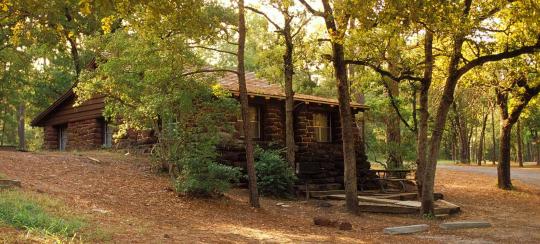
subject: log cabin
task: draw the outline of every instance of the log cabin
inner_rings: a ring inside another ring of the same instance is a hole
[[[73,88],[69,90],[31,121],[31,125],[44,128],[44,138],[43,147],[47,150],[88,150],[113,147],[118,148],[144,149],[156,141],[151,132],[140,132],[130,131],[125,137],[113,139],[114,125],[108,122],[103,116],[105,105],[105,96],[99,96],[84,102],[78,106],[74,106],[76,98]],[[339,104],[337,100],[328,98],[297,93],[294,97],[294,130],[296,146],[297,175],[300,179],[313,184],[343,184],[343,158],[339,110]],[[250,108],[249,112],[253,130],[254,140],[260,147],[285,147],[285,95],[281,86],[256,77],[255,73],[247,72],[246,77]],[[241,121],[233,121],[235,125],[234,142],[218,147],[221,154],[220,162],[241,167],[245,165],[245,153],[240,135]],[[365,154],[363,135],[363,119],[356,119],[355,137],[356,141],[357,168],[360,174],[369,170],[370,165]],[[239,94],[237,75],[231,74],[221,77],[219,84],[237,98]],[[353,113],[361,116],[369,107],[353,101],[350,106]]]

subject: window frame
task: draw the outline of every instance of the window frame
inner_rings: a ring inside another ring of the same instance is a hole
[[[331,112],[325,111],[314,111],[312,117],[312,125],[314,136],[313,136],[316,142],[319,143],[332,143],[333,139],[332,134],[332,116]],[[323,115],[326,117],[326,122],[327,126],[321,126],[315,125],[315,116],[316,114]],[[327,131],[328,135],[326,140],[322,140],[322,133],[323,129]]]
[[[249,105],[248,109],[255,108],[256,114],[256,120],[254,121],[249,121],[249,123],[253,124],[253,122],[256,126],[255,127],[256,131],[255,129],[256,134],[252,135],[252,139],[257,140],[261,140],[262,138],[262,131],[261,126],[262,122],[261,113],[262,115],[260,106],[254,105]],[[243,120],[240,112],[240,114],[238,117],[237,122],[239,122],[239,128],[238,132],[240,138],[244,138],[243,134]],[[249,112],[251,111],[248,111],[248,118],[249,116]]]

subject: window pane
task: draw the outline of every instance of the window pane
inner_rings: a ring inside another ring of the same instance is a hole
[[[314,121],[313,122],[314,126],[324,127],[328,126],[328,119],[327,114],[321,113],[314,113],[313,118]]]
[[[331,138],[331,130],[329,118],[328,114],[324,113],[314,113],[313,115],[313,119],[314,137],[317,142],[330,142]]]
[[[257,139],[261,137],[260,128],[260,123],[259,108],[254,106],[250,106],[248,110],[248,116],[250,124],[252,134],[253,138]],[[242,122],[241,113],[238,120],[238,130],[240,137],[243,137],[243,126]]]
[[[250,122],[251,130],[252,130],[252,134],[253,138],[260,138],[260,130],[259,123],[257,122]]]
[[[259,117],[258,115],[258,111],[257,107],[250,106],[249,109],[249,121],[252,122],[256,122],[260,119],[257,118]]]

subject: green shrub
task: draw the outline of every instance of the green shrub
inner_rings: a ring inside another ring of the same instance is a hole
[[[206,197],[221,196],[225,192],[230,189],[231,182],[237,182],[241,175],[240,170],[234,167],[228,166],[213,162],[208,162],[206,163],[190,165],[193,167],[185,167],[182,171],[176,182],[177,191],[183,192],[189,196]]]
[[[73,236],[83,227],[84,222],[80,220],[72,218],[68,218],[56,215],[51,212],[46,210],[46,208],[59,208],[58,204],[50,200],[28,195],[26,193],[13,191],[2,191],[0,194],[0,223],[3,223],[19,229],[36,230],[44,233],[63,236]]]
[[[297,178],[293,171],[289,166],[282,156],[281,150],[271,149],[264,150],[260,148],[256,148],[255,153],[255,165],[257,177],[257,183],[258,189],[261,195],[266,195],[280,197],[284,197],[289,196],[292,191],[292,188]]]

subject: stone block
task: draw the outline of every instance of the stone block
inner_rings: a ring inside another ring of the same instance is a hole
[[[489,222],[483,221],[458,221],[456,222],[448,222],[440,224],[439,227],[446,230],[462,229],[477,228],[487,228],[492,226]]]
[[[416,225],[402,226],[385,228],[383,231],[386,234],[394,235],[407,234],[411,234],[425,231],[430,227],[426,224],[418,224],[420,225]]]

